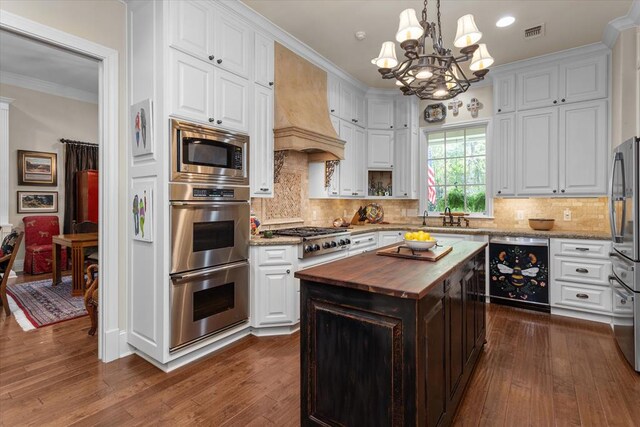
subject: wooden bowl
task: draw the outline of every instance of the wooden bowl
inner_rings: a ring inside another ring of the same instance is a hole
[[[554,219],[534,218],[536,219],[528,219],[530,228],[535,229],[533,230],[547,231],[552,229],[554,225]]]

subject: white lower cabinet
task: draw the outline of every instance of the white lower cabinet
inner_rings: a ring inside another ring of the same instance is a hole
[[[378,244],[378,233],[374,232],[357,235],[352,235],[351,240],[351,245],[349,251],[349,256],[353,256],[376,249]]]
[[[380,231],[378,237],[378,247],[381,247],[401,242],[403,239],[404,231]]]
[[[550,302],[552,314],[556,314],[604,322],[609,322],[613,311],[613,297],[608,278],[611,271],[611,263],[608,257],[610,243],[606,241],[574,240],[567,239],[551,239],[550,252],[551,263],[550,268]]]
[[[297,282],[293,276],[297,267],[297,247],[289,245],[290,246],[268,246],[251,248],[251,286],[252,290],[251,303],[251,324],[255,328],[293,325],[299,321],[299,292]]]

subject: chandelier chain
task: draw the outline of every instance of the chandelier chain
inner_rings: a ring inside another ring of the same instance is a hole
[[[441,21],[440,0],[437,0],[437,16],[438,36],[438,44],[440,48],[443,48],[442,33],[441,28],[442,30]]]
[[[425,23],[427,23],[427,10],[428,0],[424,0],[424,7],[422,11],[422,21]]]

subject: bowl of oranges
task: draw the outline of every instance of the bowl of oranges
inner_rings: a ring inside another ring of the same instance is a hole
[[[433,247],[437,244],[437,241],[431,237],[429,233],[428,233],[421,230],[416,232],[406,232],[404,235],[404,244],[414,250],[427,250]]]

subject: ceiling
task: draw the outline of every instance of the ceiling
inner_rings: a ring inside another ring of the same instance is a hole
[[[575,1],[553,0],[473,0],[442,0],[441,8],[443,29],[442,33],[445,46],[452,48],[458,17],[468,13],[473,14],[478,27],[483,33],[481,43],[486,43],[490,53],[495,59],[494,66],[601,41],[606,24],[617,17],[626,15],[631,6],[632,0],[589,0]],[[406,8],[415,8],[419,17],[423,6],[422,1],[394,0],[310,0],[302,1],[280,0],[242,0],[247,5],[311,47],[350,74],[370,87],[387,88],[394,87],[394,82],[382,80],[376,68],[370,60],[378,55],[382,42],[395,39],[399,13]],[[545,36],[527,40],[523,38],[524,29],[541,24],[545,24]],[[496,20],[505,15],[512,15],[517,19],[511,27],[499,28],[495,26]],[[435,21],[436,2],[432,0],[429,4],[429,21]],[[354,35],[356,31],[366,31],[366,40],[358,41]],[[402,50],[397,43],[396,50],[399,57]]]
[[[46,82],[59,87],[72,89],[97,96],[99,84],[99,61],[28,38],[5,31],[0,31],[0,81],[7,82],[8,80],[15,81],[17,76],[24,77],[42,82]]]

